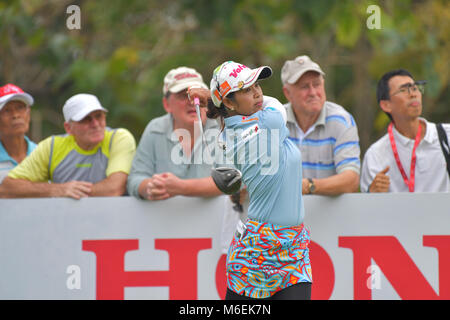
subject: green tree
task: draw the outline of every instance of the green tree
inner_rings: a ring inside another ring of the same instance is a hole
[[[0,2],[0,83],[16,83],[34,96],[36,101],[33,113],[32,137],[36,140],[63,131],[62,104],[74,93],[87,92],[95,93],[109,110],[108,123],[111,127],[125,126],[139,139],[144,127],[151,119],[164,113],[161,102],[163,78],[169,69],[182,65],[194,67],[203,74],[205,81],[208,85],[212,70],[223,61],[236,60],[252,66],[269,65],[274,69],[274,76],[263,82],[264,92],[286,103],[281,86],[280,71],[284,61],[306,53],[322,66],[326,73],[327,97],[342,105],[354,115],[359,128],[362,152],[385,132],[388,119],[380,110],[375,100],[375,85],[381,75],[389,70],[402,67],[410,70],[416,78],[429,80],[424,98],[424,116],[430,120],[450,122],[449,98],[450,6],[447,0],[358,1],[294,0],[218,0],[214,1],[198,0],[161,1],[153,0],[101,1],[70,1],[18,0]],[[81,30],[69,30],[65,24],[70,15],[65,10],[73,3],[81,8]],[[367,24],[369,4],[380,7],[380,29],[368,29]]]

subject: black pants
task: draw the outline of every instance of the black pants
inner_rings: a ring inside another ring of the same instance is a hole
[[[225,300],[311,300],[311,283],[307,282],[302,282],[288,287],[276,293],[268,298],[262,299],[258,299],[240,295],[234,292],[227,288]]]

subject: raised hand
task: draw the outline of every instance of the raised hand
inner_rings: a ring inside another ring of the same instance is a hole
[[[388,192],[390,184],[390,178],[387,174],[390,168],[388,165],[387,167],[378,173],[375,177],[372,183],[369,188],[370,193],[375,192]]]

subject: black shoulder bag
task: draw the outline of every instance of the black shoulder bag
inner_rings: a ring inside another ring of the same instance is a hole
[[[450,178],[450,149],[448,140],[447,135],[441,123],[437,123],[436,126],[439,138],[440,144],[446,160],[447,166],[447,170]]]

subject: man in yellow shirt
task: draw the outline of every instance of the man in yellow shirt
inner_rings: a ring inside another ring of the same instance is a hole
[[[63,110],[65,120],[64,125],[67,134],[49,137],[41,142],[27,158],[10,172],[3,182],[6,191],[4,196],[9,198],[26,197],[68,197],[76,199],[89,196],[120,196],[125,194],[127,179],[136,148],[134,137],[128,130],[122,128],[112,129],[106,127],[106,115],[107,109],[103,108],[96,96],[89,94],[77,94],[66,101]]]

